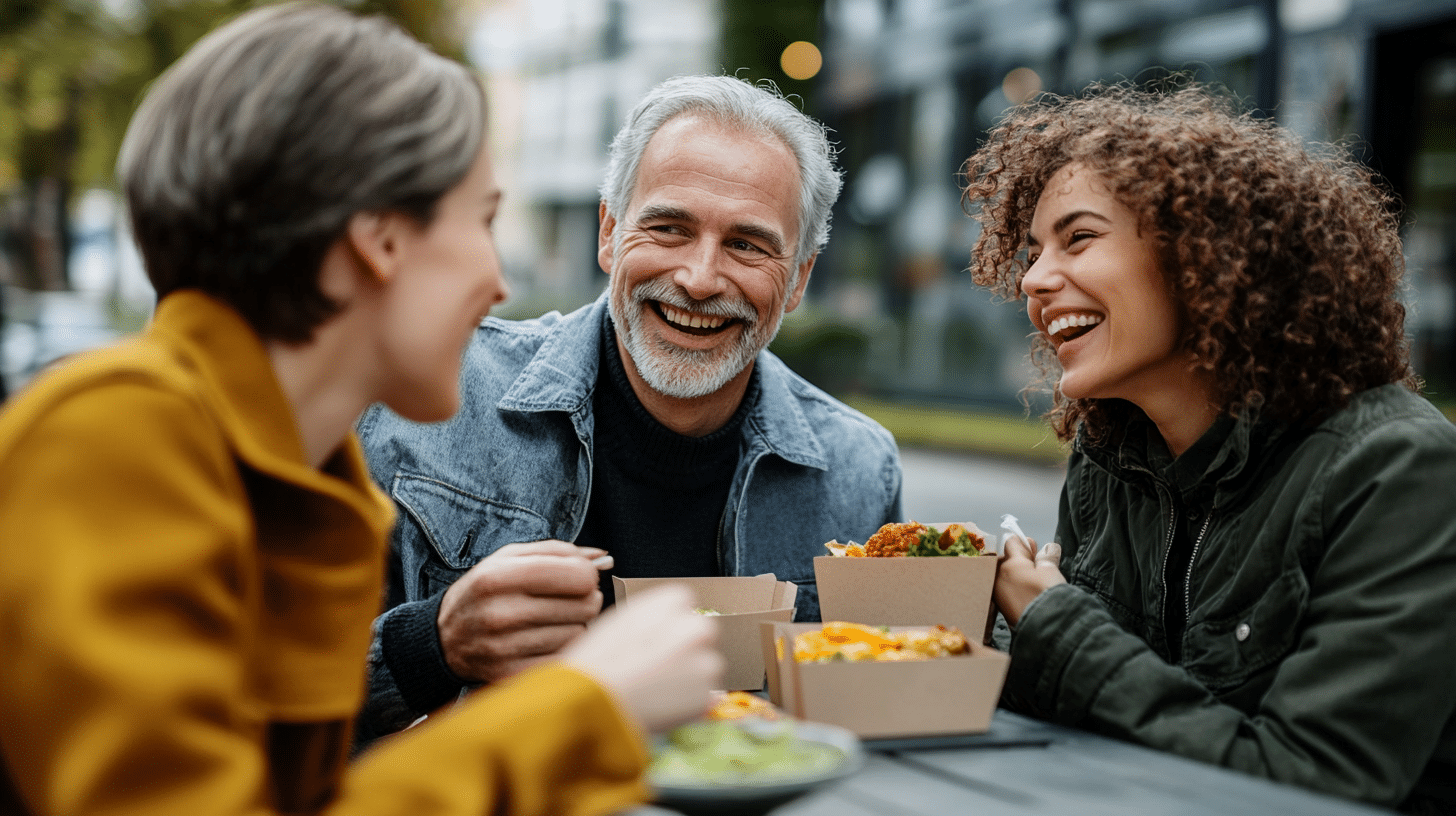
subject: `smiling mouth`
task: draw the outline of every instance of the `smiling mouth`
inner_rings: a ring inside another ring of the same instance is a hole
[[[1073,314],[1060,317],[1050,323],[1046,329],[1046,334],[1059,344],[1074,340],[1090,332],[1104,320],[1103,316],[1092,314]]]
[[[741,322],[739,319],[717,316],[694,314],[680,310],[659,301],[650,301],[653,310],[662,320],[678,331],[695,336],[709,336],[721,333],[731,326]]]

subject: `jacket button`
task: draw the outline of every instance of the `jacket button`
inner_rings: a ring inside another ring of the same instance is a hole
[[[1248,623],[1241,623],[1236,627],[1235,634],[1236,639],[1241,642],[1246,640],[1249,636],[1251,632],[1251,628]]]

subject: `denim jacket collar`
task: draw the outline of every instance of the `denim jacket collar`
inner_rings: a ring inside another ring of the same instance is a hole
[[[589,411],[592,391],[598,379],[603,320],[609,319],[607,290],[588,308],[579,309],[563,317],[559,329],[548,338],[497,404],[500,410],[528,413],[547,411],[578,412]],[[756,361],[760,385],[760,396],[745,422],[745,433],[753,443],[761,443],[767,451],[795,464],[826,471],[828,465],[822,445],[792,391],[785,365],[770,355],[760,353]]]

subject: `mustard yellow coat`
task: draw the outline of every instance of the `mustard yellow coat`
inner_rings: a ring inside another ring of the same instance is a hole
[[[562,666],[539,669],[466,700],[454,711],[379,744],[355,764],[347,760],[351,720],[363,700],[370,623],[379,609],[390,504],[371,484],[353,435],[320,472],[306,465],[294,419],[259,339],[234,311],[203,295],[186,291],[165,298],[150,329],[137,340],[71,362],[10,400],[0,419],[0,815],[173,814],[180,816],[275,813],[386,814],[600,814],[643,801],[646,755],[640,738],[599,685]]]

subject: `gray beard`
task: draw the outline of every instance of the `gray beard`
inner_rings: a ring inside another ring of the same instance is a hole
[[[637,371],[650,388],[666,396],[681,399],[694,399],[715,393],[748,367],[773,338],[782,320],[776,319],[770,324],[761,322],[751,306],[743,301],[719,298],[696,302],[674,284],[659,278],[637,285],[624,299],[614,292],[609,299],[610,313],[616,330]],[[661,339],[650,341],[645,338],[643,314],[647,301],[657,301],[694,313],[740,319],[744,323],[737,341],[727,350],[696,351],[681,348]]]

